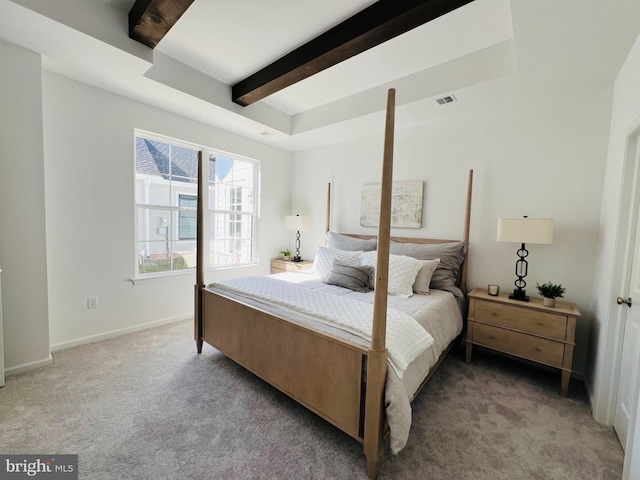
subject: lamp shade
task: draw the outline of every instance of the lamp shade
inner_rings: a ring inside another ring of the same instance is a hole
[[[554,220],[551,218],[531,218],[526,217],[522,218],[498,218],[497,241],[504,242],[542,244],[551,244],[553,238]]]
[[[310,225],[310,217],[306,216],[294,215],[286,215],[285,218],[285,227],[291,230],[304,231],[309,229]]]

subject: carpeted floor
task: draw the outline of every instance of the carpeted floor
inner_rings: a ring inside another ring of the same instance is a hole
[[[80,479],[268,479],[289,480],[320,479],[366,479],[361,445],[206,345],[201,355],[196,354],[191,322],[184,321],[107,341],[55,353],[53,366],[7,378],[7,385],[0,389],[0,453],[43,454],[79,453]],[[560,374],[483,352],[475,352],[472,365],[464,364],[462,348],[455,348],[413,404],[413,423],[408,446],[397,457],[386,452],[381,461],[380,479],[479,480],[620,480],[624,455],[612,429],[593,421],[581,384],[572,380],[568,399],[558,396]]]

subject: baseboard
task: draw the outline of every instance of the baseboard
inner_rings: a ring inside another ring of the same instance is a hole
[[[9,376],[18,374],[22,373],[39,368],[51,365],[53,361],[51,355],[49,354],[48,358],[15,366],[11,367],[5,369],[5,376]]]
[[[145,330],[159,326],[193,318],[193,314],[189,313],[150,322],[143,324],[107,332],[100,334],[84,337],[77,339],[50,345],[50,351],[53,352],[88,344],[102,341],[128,334]]]

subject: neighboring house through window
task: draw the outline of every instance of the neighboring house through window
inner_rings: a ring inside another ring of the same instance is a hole
[[[238,214],[230,214],[229,231],[229,238],[241,238],[242,232],[242,217]],[[242,188],[238,187],[234,187],[230,189],[230,210],[233,212],[242,211]]]
[[[206,264],[213,268],[254,263],[255,239],[257,162],[211,149],[137,131],[135,137],[136,244],[137,278],[195,268],[198,156],[201,151],[205,159],[204,172],[208,179],[204,202],[208,207],[208,213],[205,217],[205,244],[209,246],[204,253]]]
[[[196,240],[197,231],[196,216],[196,211],[192,210],[197,208],[197,195],[178,194],[178,199],[179,207],[184,208],[188,208],[191,210],[180,210],[178,213],[179,228],[178,226],[179,236],[179,240]]]

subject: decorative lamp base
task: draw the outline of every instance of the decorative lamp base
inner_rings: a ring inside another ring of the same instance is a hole
[[[298,230],[296,234],[296,240],[295,244],[296,248],[295,250],[295,254],[292,260],[294,262],[301,262],[302,260],[301,256],[300,255],[300,231]]]
[[[522,301],[528,302],[530,297],[526,295],[526,291],[525,290],[516,288],[517,289],[514,289],[513,293],[509,295],[509,299],[517,300]]]

